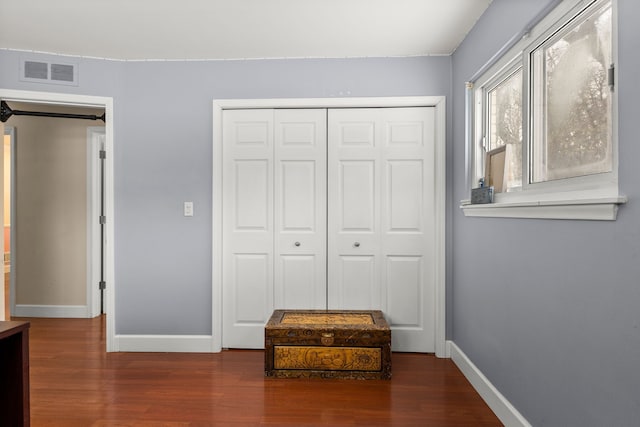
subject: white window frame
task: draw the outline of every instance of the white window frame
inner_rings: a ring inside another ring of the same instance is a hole
[[[490,147],[489,134],[490,119],[488,109],[488,95],[497,87],[514,74],[523,68],[520,54],[509,61],[496,73],[486,77],[482,80],[482,84],[477,86],[474,90],[473,98],[474,102],[474,122],[476,125],[473,130],[474,151],[473,178],[472,186],[478,183],[479,179],[484,177],[486,153],[495,147]]]
[[[526,33],[524,37],[505,52],[472,83],[467,83],[468,96],[467,113],[467,137],[469,189],[477,187],[478,179],[484,175],[484,159],[483,138],[487,124],[486,93],[521,66],[523,71],[523,150],[522,187],[519,191],[495,193],[493,204],[471,204],[469,200],[462,200],[461,207],[466,216],[525,218],[583,219],[588,220],[615,220],[619,206],[628,200],[618,192],[618,154],[617,71],[614,66],[614,89],[612,93],[612,115],[611,119],[612,133],[612,172],[535,183],[531,183],[529,169],[531,115],[529,109],[531,93],[530,88],[531,54],[551,36],[586,9],[602,7],[608,0],[572,0],[562,2],[544,17]],[[613,64],[617,64],[617,0],[612,0],[612,54]]]

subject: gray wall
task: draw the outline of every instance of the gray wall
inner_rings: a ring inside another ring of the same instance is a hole
[[[521,413],[535,426],[637,426],[640,419],[640,245],[639,167],[640,149],[637,132],[640,93],[637,77],[640,66],[640,3],[635,0],[619,0],[619,78],[617,84],[619,103],[620,188],[629,198],[615,222],[465,218],[457,208],[452,212],[453,230],[452,339]],[[549,1],[515,0],[495,0],[453,56],[453,202],[469,197],[465,192],[464,149],[464,82],[546,5]],[[489,241],[493,248],[502,248],[497,255],[485,250]]]
[[[80,59],[80,86],[72,87],[19,82],[18,75],[20,52],[0,51],[0,88],[63,92],[114,97],[115,201],[116,334],[210,334],[212,321],[211,305],[212,123],[212,100],[230,98],[262,98],[400,96],[444,95],[450,98],[451,82],[451,57],[274,60],[187,62],[124,62],[88,59]],[[182,217],[183,201],[194,201],[194,218]]]

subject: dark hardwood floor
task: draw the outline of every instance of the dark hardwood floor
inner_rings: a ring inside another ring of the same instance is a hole
[[[30,321],[31,405],[31,426],[194,426],[232,426],[287,425],[292,426],[337,425],[380,426],[500,426],[499,421],[450,360],[438,359],[431,355],[396,353],[392,355],[393,377],[391,381],[377,380],[271,379],[263,376],[263,351],[231,350],[216,354],[148,353],[105,353],[105,317],[93,319],[18,319]]]

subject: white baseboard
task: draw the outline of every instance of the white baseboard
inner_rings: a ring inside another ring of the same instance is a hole
[[[89,308],[85,305],[21,305],[17,304],[11,314],[11,316],[18,317],[54,318],[90,318],[91,314]]]
[[[449,345],[451,353],[451,358],[467,379],[480,395],[500,420],[506,427],[531,427],[531,425],[518,411],[493,385],[475,365],[471,361],[461,349],[453,342],[449,340]]]
[[[204,335],[116,335],[114,339],[114,346],[113,351],[120,352],[180,352],[203,353],[209,353],[213,352],[213,340],[212,336]]]

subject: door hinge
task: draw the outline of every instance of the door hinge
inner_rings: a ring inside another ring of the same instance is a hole
[[[100,281],[99,284],[99,289],[102,290],[106,289],[106,282],[104,281]]]
[[[99,153],[99,158],[102,159],[106,159],[106,151],[104,150],[100,150]]]
[[[99,219],[99,224],[102,225],[106,224],[106,216],[100,216]]]
[[[607,83],[611,91],[613,91],[615,86],[615,65],[613,64],[608,68],[607,75]]]

